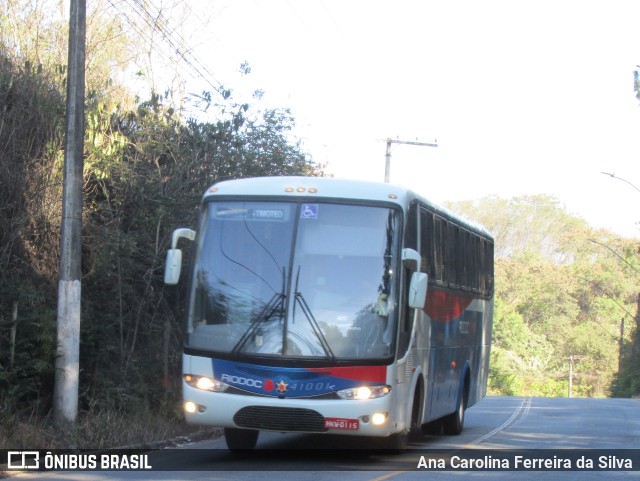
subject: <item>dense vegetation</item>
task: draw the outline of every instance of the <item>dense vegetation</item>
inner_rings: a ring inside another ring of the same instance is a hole
[[[132,43],[119,20],[98,8],[89,17],[85,148],[80,411],[86,429],[61,442],[98,445],[126,444],[135,438],[112,436],[126,425],[153,438],[168,434],[147,421],[152,415],[179,422],[180,291],[162,284],[163,260],[172,229],[177,226],[194,225],[198,201],[205,187],[217,180],[249,176],[293,174],[318,175],[322,173],[291,135],[296,122],[288,110],[262,108],[258,94],[251,103],[235,103],[232,91],[222,88],[199,96],[209,108],[206,121],[177,114],[170,93],[135,101],[125,88],[112,80],[127,66]],[[573,356],[573,394],[583,396],[632,395],[640,393],[639,331],[635,319],[640,263],[637,240],[621,239],[608,232],[596,231],[567,213],[552,197],[529,197],[510,200],[491,198],[451,206],[483,223],[497,235],[496,308],[490,389],[497,394],[566,396],[569,358]],[[62,183],[66,26],[50,19],[41,2],[11,1],[0,12],[0,444],[55,445],[48,417],[51,409],[56,337],[55,329]],[[620,321],[624,316],[626,331],[619,373]]]
[[[85,419],[127,413],[139,414],[164,410],[171,417],[176,409],[179,392],[181,339],[179,289],[163,287],[162,276],[164,257],[174,227],[195,224],[196,209],[205,188],[215,181],[238,177],[287,174],[318,175],[321,171],[290,134],[296,121],[286,109],[267,109],[233,101],[233,92],[225,88],[203,95],[216,120],[206,121],[178,116],[163,96],[153,93],[148,101],[130,102],[124,88],[114,88],[109,76],[115,72],[92,70],[94,54],[88,41],[82,261],[81,389],[80,409]],[[59,27],[42,20],[41,37],[32,37],[29,26],[19,25],[11,15],[0,16],[0,255],[0,420],[9,439],[23,420],[47,416],[51,409],[56,339],[56,312],[61,210],[63,146],[65,117],[63,53],[54,44]],[[117,25],[117,19],[88,20],[88,40],[103,35],[122,40],[122,32],[104,32],[95,26]],[[19,15],[18,2],[10,2],[4,13]],[[52,48],[60,55],[42,54]],[[40,41],[38,53],[29,49]],[[86,428],[94,432],[99,421]],[[32,3],[24,0],[25,12]]]
[[[490,392],[512,395],[567,396],[569,391],[569,370],[573,363],[572,395],[589,397],[630,396],[640,393],[640,367],[637,318],[638,284],[640,277],[640,256],[638,240],[624,239],[607,232],[590,228],[584,221],[569,214],[556,199],[546,196],[529,196],[508,200],[491,197],[472,202],[451,203],[450,207],[484,224],[496,236],[496,280],[495,315],[490,377]],[[621,323],[624,322],[625,334],[621,339]]]

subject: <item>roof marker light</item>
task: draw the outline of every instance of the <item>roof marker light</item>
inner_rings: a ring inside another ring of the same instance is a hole
[[[310,193],[317,193],[317,189],[315,188],[309,188],[308,191]]]
[[[294,192],[294,189],[291,187],[287,187],[286,189],[285,187],[285,192],[289,193]]]
[[[298,194],[299,193],[305,192],[306,189],[303,187],[298,187],[297,190]]]
[[[211,187],[208,192],[209,193],[216,193],[218,190],[218,188],[216,187]]]
[[[390,194],[387,196],[391,199],[396,199],[398,198],[396,194]]]

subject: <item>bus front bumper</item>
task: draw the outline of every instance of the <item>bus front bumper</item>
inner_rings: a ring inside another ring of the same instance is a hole
[[[391,408],[392,396],[388,395],[377,399],[359,400],[326,399],[318,400],[311,399],[266,397],[205,391],[191,387],[185,383],[183,387],[185,419],[189,424],[283,432],[325,433],[363,436],[386,437],[403,429],[393,417]]]

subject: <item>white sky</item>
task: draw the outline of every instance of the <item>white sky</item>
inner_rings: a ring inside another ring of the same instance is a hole
[[[601,171],[612,172],[640,187],[640,104],[633,93],[633,71],[640,62],[640,1],[587,1],[360,0],[216,0],[211,22],[199,32],[204,40],[195,52],[219,82],[242,90],[243,83],[266,90],[265,102],[272,106],[290,107],[298,122],[296,134],[315,161],[328,163],[327,171],[338,177],[383,181],[386,137],[439,143],[438,148],[393,145],[390,182],[408,185],[434,201],[473,199],[492,194],[507,198],[524,194],[551,194],[564,203],[569,211],[586,219],[592,226],[608,228],[622,235],[640,237],[640,193],[624,182],[602,175]],[[237,72],[241,61],[251,64],[252,74],[241,80]]]

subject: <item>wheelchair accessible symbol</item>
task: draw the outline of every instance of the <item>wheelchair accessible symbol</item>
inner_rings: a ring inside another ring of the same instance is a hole
[[[304,219],[317,219],[318,215],[318,204],[304,204],[302,205],[301,214],[301,218]]]

